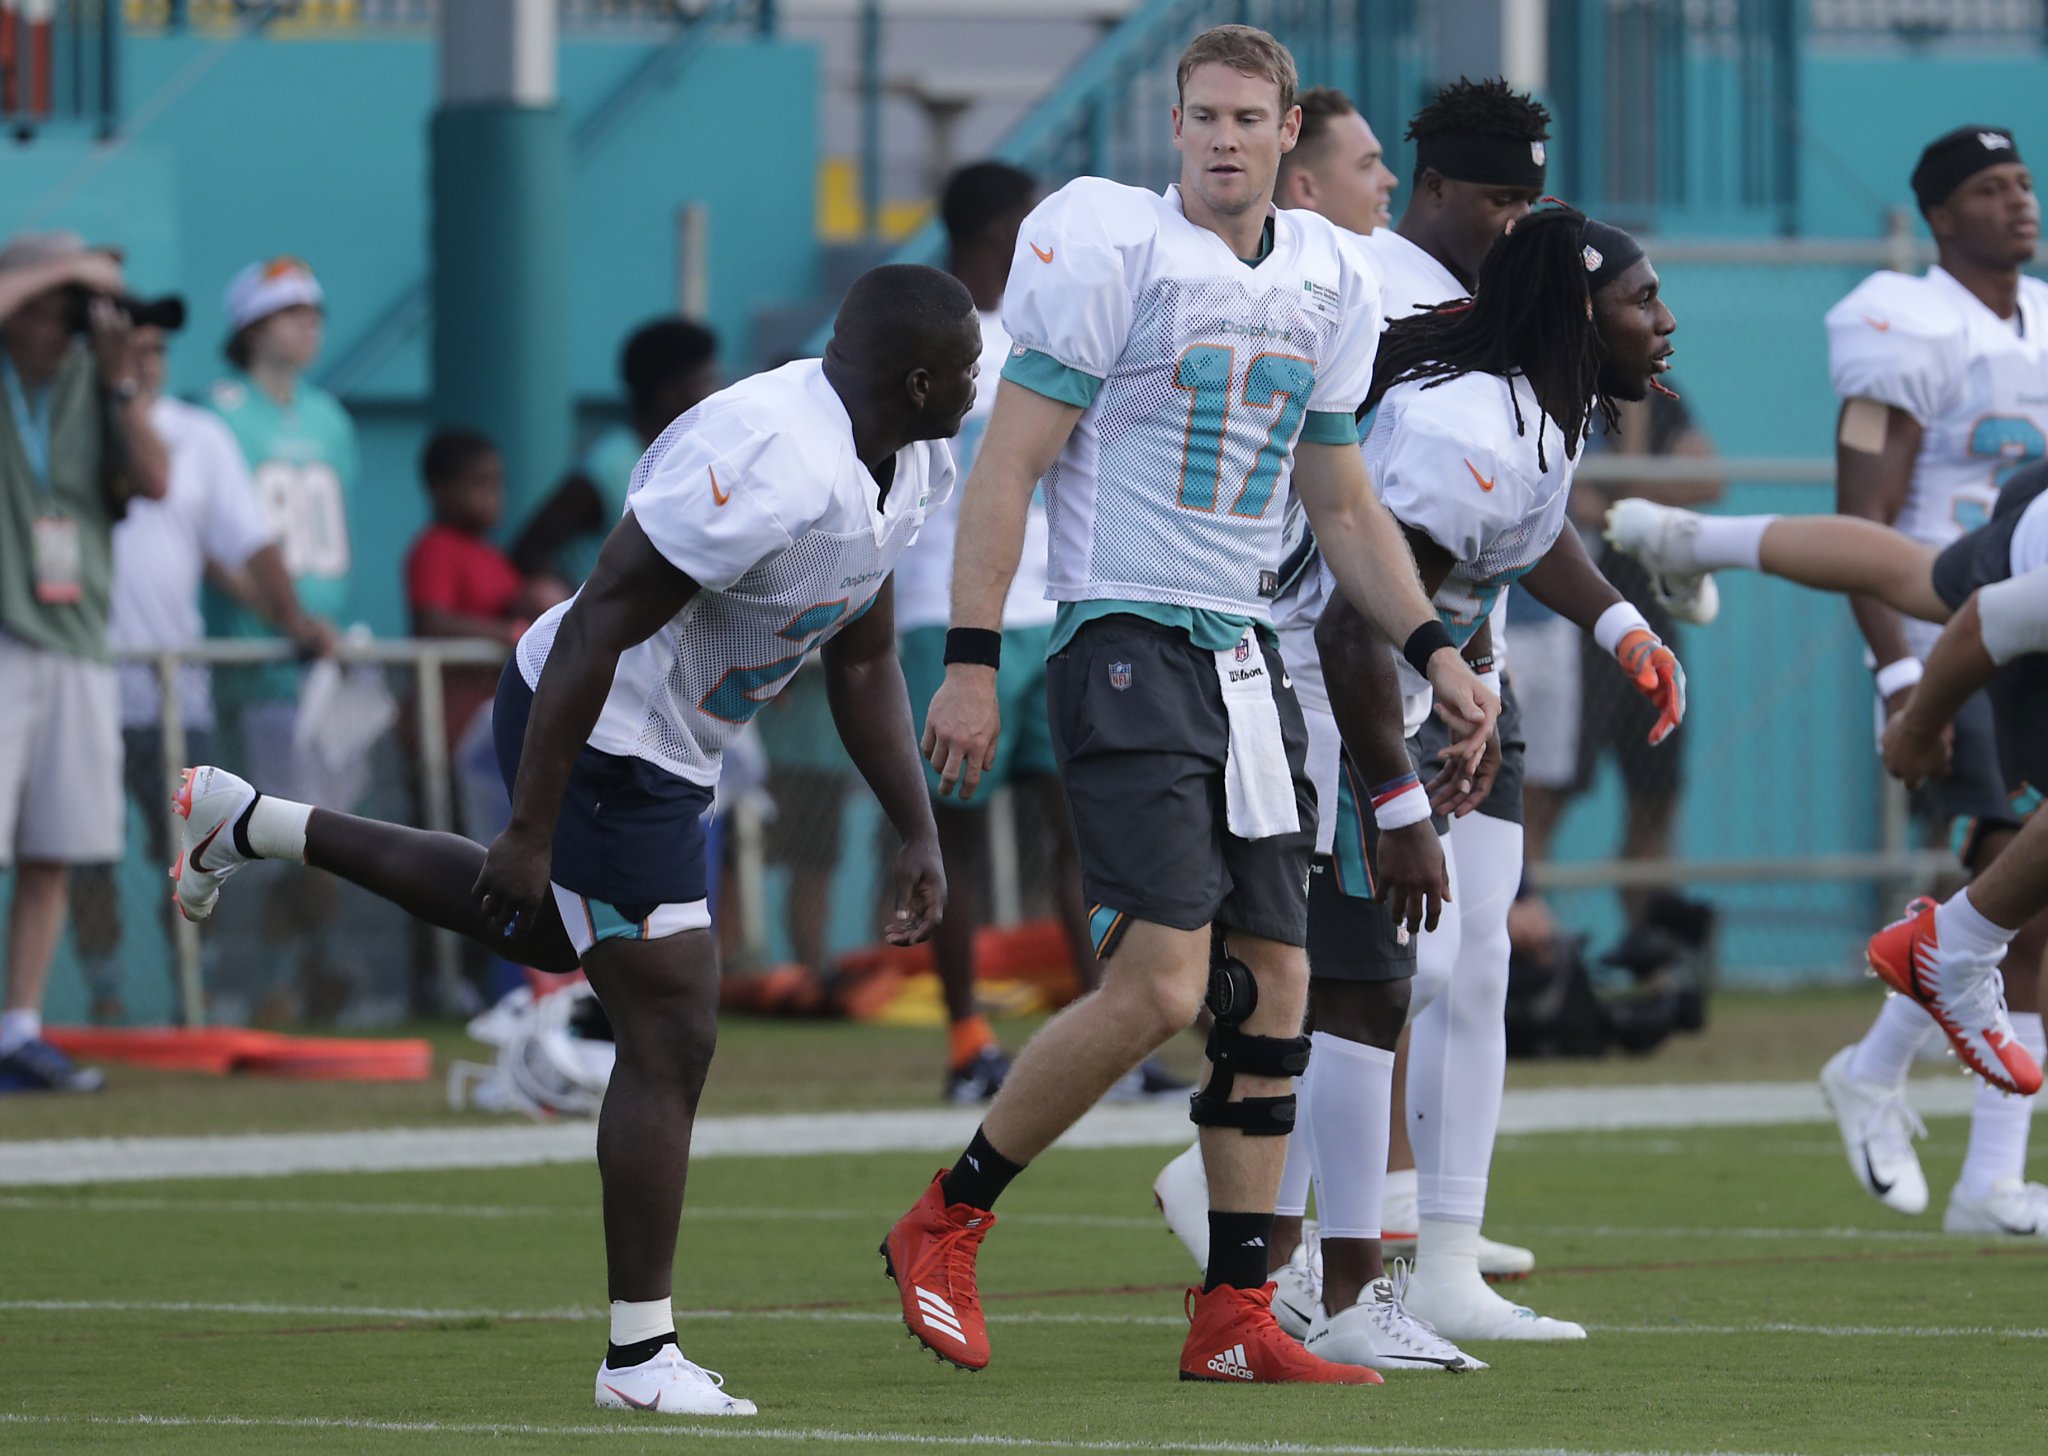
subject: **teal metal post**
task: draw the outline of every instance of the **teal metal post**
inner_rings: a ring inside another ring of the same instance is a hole
[[[506,463],[506,527],[526,515],[569,462],[572,435],[567,312],[569,173],[567,130],[554,94],[553,7],[524,0],[453,0],[443,9],[443,102],[431,121],[431,204],[432,422],[476,428],[497,441]],[[533,17],[545,8],[544,26]]]

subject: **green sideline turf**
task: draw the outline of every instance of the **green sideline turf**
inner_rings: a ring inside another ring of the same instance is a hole
[[[1521,1137],[1504,1142],[1494,1171],[1492,1232],[1538,1249],[1540,1275],[1517,1289],[1533,1305],[1594,1327],[1583,1346],[1474,1346],[1495,1368],[1474,1376],[1396,1374],[1382,1390],[1258,1390],[1177,1383],[1179,1289],[1192,1270],[1150,1208],[1149,1179],[1171,1149],[1050,1153],[1006,1200],[983,1260],[996,1363],[979,1377],[941,1368],[904,1338],[874,1245],[934,1166],[915,1155],[717,1161],[694,1175],[677,1286],[679,1308],[740,1312],[683,1319],[685,1349],[762,1406],[759,1419],[698,1428],[593,1409],[590,1383],[604,1340],[594,1172],[576,1168],[331,1176],[0,1192],[0,1450],[31,1452],[577,1452],[695,1449],[741,1453],[988,1450],[1205,1450],[1931,1452],[2039,1451],[2048,1422],[2048,1247],[1941,1236],[1938,1211],[1962,1155],[1963,1125],[1944,1119],[1926,1148],[1936,1211],[1912,1221],[1886,1213],[1854,1188],[1828,1126]],[[122,1424],[139,1418],[252,1424]]]

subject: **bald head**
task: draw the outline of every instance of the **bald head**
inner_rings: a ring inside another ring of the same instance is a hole
[[[883,265],[857,278],[839,309],[826,355],[827,369],[844,393],[851,390],[880,410],[908,412],[914,438],[951,438],[974,399],[974,380],[981,349],[979,324],[972,296],[964,285],[944,271],[920,265]]]

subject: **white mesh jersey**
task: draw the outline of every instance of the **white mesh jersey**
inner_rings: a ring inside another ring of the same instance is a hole
[[[1525,380],[1473,372],[1440,384],[1404,383],[1387,392],[1363,449],[1378,495],[1397,519],[1444,547],[1455,563],[1434,596],[1434,605],[1458,646],[1470,640],[1506,588],[1540,561],[1564,528],[1575,463],[1557,426],[1543,414]],[[1399,664],[1406,728],[1412,733],[1429,711],[1430,690],[1426,681],[1404,662]]]
[[[962,491],[956,490],[949,501],[932,509],[914,546],[905,552],[896,569],[895,612],[898,632],[950,624],[950,590]],[[1016,629],[1050,625],[1057,609],[1045,594],[1049,530],[1044,502],[1035,492],[1028,511],[1020,563],[1003,606],[1002,627]],[[976,399],[952,448],[961,482],[965,481],[992,411],[999,375],[1012,345],[997,313],[979,313],[983,346]]]
[[[2017,468],[2048,453],[2048,284],[2028,276],[2021,280],[2019,319],[2002,320],[1938,265],[1921,277],[1880,271],[1863,282],[1827,314],[1832,386],[1840,399],[1871,398],[1912,415],[1924,429],[1908,493],[1895,525],[1902,533],[1939,548],[1989,520],[1999,487]]]
[[[1299,211],[1272,212],[1272,252],[1254,269],[1235,257],[1218,235],[1187,221],[1177,188],[1160,194],[1084,177],[1047,198],[1023,224],[1002,313],[1014,344],[1009,376],[1032,354],[1100,383],[1044,485],[1052,526],[1049,593],[1060,601],[1111,599],[1170,603],[1270,619],[1295,447],[1307,412],[1350,414],[1368,390],[1379,330],[1378,283],[1359,251],[1326,219]]]
[[[712,396],[673,423],[649,448],[634,471],[625,507],[661,554],[703,588],[681,612],[645,642],[623,653],[589,745],[602,752],[641,758],[697,784],[716,784],[722,751],[798,669],[809,652],[866,611],[931,507],[944,502],[954,483],[953,463],[944,441],[917,442],[898,452],[886,498],[855,452],[851,421],[818,360],[804,360],[749,378]],[[568,602],[544,614],[521,638],[516,654],[526,682],[536,686]]]

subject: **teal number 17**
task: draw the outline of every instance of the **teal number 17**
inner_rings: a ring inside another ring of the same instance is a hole
[[[1269,352],[1255,355],[1244,370],[1241,396],[1234,390],[1235,352],[1232,347],[1200,344],[1188,347],[1177,362],[1172,383],[1189,394],[1189,412],[1180,477],[1179,504],[1192,510],[1215,511],[1222,477],[1224,432],[1234,394],[1246,406],[1276,411],[1276,415],[1230,509],[1233,515],[1258,519],[1265,513],[1316,382],[1312,360]]]

